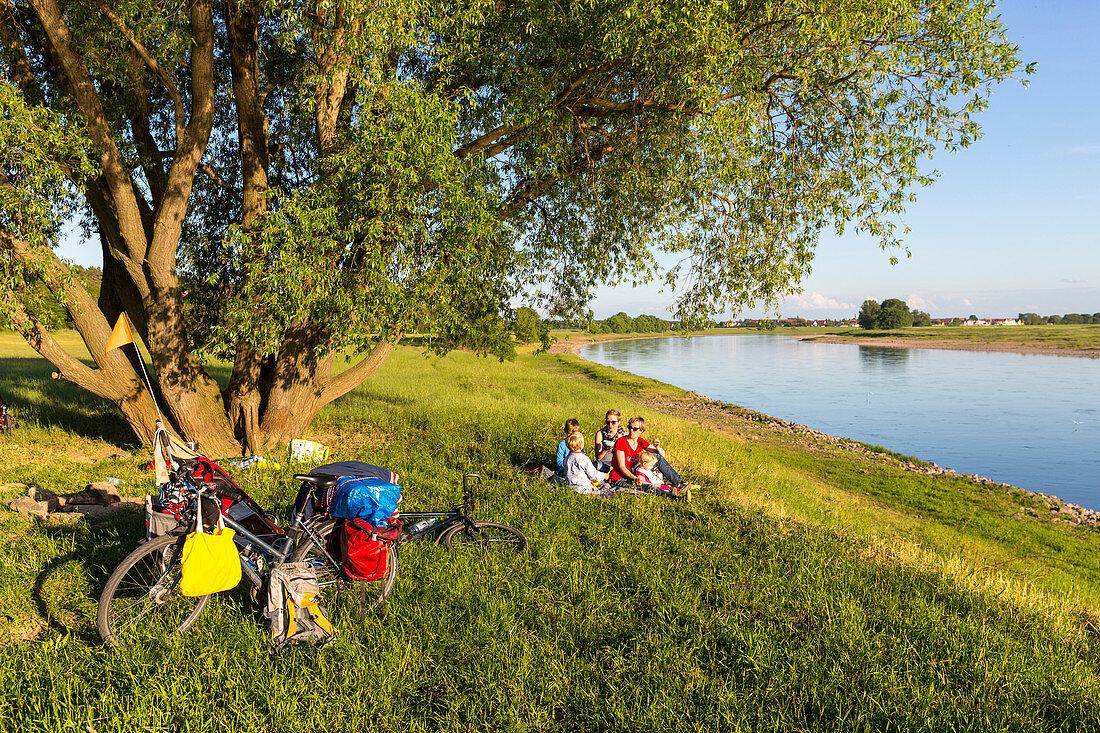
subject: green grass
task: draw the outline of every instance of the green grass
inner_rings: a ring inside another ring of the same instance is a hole
[[[136,516],[102,524],[45,524],[0,510],[0,631],[38,630],[36,639],[0,647],[0,679],[11,692],[0,701],[0,729],[25,731],[236,730],[906,730],[1092,730],[1100,726],[1100,574],[1097,533],[1020,514],[1031,499],[957,479],[935,479],[903,472],[889,454],[867,457],[739,420],[734,411],[703,420],[654,409],[652,400],[690,401],[683,391],[563,355],[525,356],[510,365],[457,353],[440,360],[403,347],[368,384],[321,412],[309,435],[332,445],[335,457],[370,460],[401,472],[407,510],[437,508],[457,500],[463,471],[486,476],[475,514],[520,527],[532,541],[528,555],[516,560],[452,557],[440,548],[418,545],[402,547],[400,573],[385,619],[345,625],[339,642],[321,651],[302,649],[269,661],[263,619],[241,590],[220,595],[190,634],[166,644],[114,652],[100,647],[94,633],[95,600],[108,574],[141,534]],[[25,424],[0,450],[4,478],[68,492],[103,474],[119,476],[135,489],[148,486],[144,455],[80,462],[133,446],[113,410],[62,390],[41,361],[12,369],[13,348],[0,368],[0,395],[12,394]],[[550,460],[565,418],[576,415],[589,435],[612,405],[627,415],[643,414],[681,472],[704,487],[689,504],[633,496],[601,501],[555,490],[527,476],[523,469]],[[287,468],[238,476],[250,494],[284,513],[294,491]]]

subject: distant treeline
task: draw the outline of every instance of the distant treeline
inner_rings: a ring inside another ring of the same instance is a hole
[[[631,317],[623,311],[603,320],[593,320],[584,327],[585,332],[596,334],[607,333],[625,334],[630,333],[655,333],[664,332],[678,328],[678,323],[661,319],[655,316],[647,314]]]
[[[50,329],[63,328],[72,324],[63,305],[38,277],[32,275],[28,277],[23,287],[26,289],[26,302],[28,309],[36,319]],[[77,281],[81,283],[94,299],[98,299],[102,283],[102,272],[100,268],[73,265],[72,270]],[[12,330],[10,319],[0,316],[0,331]]]
[[[1069,313],[1061,315],[1055,315],[1041,316],[1035,313],[1019,313],[1018,320],[1025,325],[1043,325],[1047,324],[1060,325],[1100,324],[1100,313],[1087,314],[1073,313]]]

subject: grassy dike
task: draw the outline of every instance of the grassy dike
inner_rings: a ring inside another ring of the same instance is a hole
[[[17,640],[0,648],[0,729],[21,731],[236,730],[991,730],[1094,730],[1100,726],[1100,562],[1095,531],[1061,525],[1025,494],[907,472],[890,455],[853,453],[826,442],[776,431],[737,411],[656,382],[595,365],[568,354],[531,355],[505,365],[459,353],[440,360],[403,347],[370,382],[323,411],[309,435],[333,446],[335,457],[366,459],[400,471],[408,510],[439,507],[456,499],[464,470],[487,477],[476,515],[520,526],[532,541],[528,556],[515,561],[452,557],[440,548],[415,545],[402,548],[401,572],[385,618],[347,625],[336,645],[268,660],[263,619],[241,591],[220,595],[190,634],[161,646],[115,651],[100,648],[94,630],[95,599],[107,575],[141,535],[137,516],[102,524],[41,522],[0,509],[0,636]],[[48,377],[50,368],[0,337],[0,394],[18,406],[26,424],[0,444],[0,482],[32,483],[63,493],[110,474],[125,479],[136,494],[152,485],[139,466],[147,460],[111,409]],[[689,504],[642,496],[595,500],[551,489],[523,471],[550,458],[565,417],[578,416],[589,436],[610,406],[646,416],[651,436],[661,437],[678,469],[703,487]],[[287,469],[239,475],[247,491],[284,514],[294,492]],[[110,458],[124,447],[134,458]]]
[[[792,334],[799,333],[804,339],[825,342],[927,348],[997,351],[1006,351],[1096,358],[1100,357],[1100,324],[1084,325],[996,326],[952,326],[914,327],[884,331],[868,331],[852,328],[840,329],[807,327],[783,330]]]

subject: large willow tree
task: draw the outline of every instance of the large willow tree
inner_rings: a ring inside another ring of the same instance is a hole
[[[991,86],[1017,71],[1017,49],[1005,40],[992,3],[981,0],[431,0],[0,0],[0,312],[65,378],[117,404],[140,437],[148,439],[155,414],[132,355],[103,351],[114,321],[124,311],[151,354],[156,385],[171,428],[215,454],[255,452],[300,434],[321,407],[354,388],[378,369],[404,333],[432,331],[446,344],[467,343],[489,352],[506,336],[499,319],[518,298],[560,313],[577,313],[599,282],[656,277],[680,284],[680,317],[779,299],[807,273],[818,231],[849,222],[889,246],[899,244],[892,224],[915,186],[930,182],[925,160],[934,150],[964,147],[979,135],[972,116],[985,106]],[[60,236],[76,231],[103,255],[103,288],[95,300],[53,250]],[[95,361],[91,366],[68,354],[52,336],[44,300],[61,303]],[[213,356],[232,362],[232,378],[223,390],[203,366]],[[336,354],[357,354],[349,369],[336,369]]]

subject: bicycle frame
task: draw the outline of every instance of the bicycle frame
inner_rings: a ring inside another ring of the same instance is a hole
[[[281,563],[286,561],[297,545],[296,541],[288,541],[286,550],[280,550],[244,527],[219,508],[223,523],[236,531],[234,542],[243,549],[244,545],[249,544],[262,553],[269,563]],[[298,517],[293,517],[293,526],[303,532],[324,552],[326,556],[336,567],[340,565],[327,551],[324,541],[319,537]],[[255,587],[262,588],[263,580],[239,551],[239,557],[243,573]],[[200,487],[196,501],[197,516],[201,516],[201,498],[207,487]],[[283,537],[288,540],[293,538]]]
[[[481,476],[476,474],[463,474],[463,503],[459,505],[452,505],[449,511],[433,512],[400,512],[399,517],[403,520],[408,519],[412,520],[436,518],[446,518],[445,521],[437,522],[422,530],[402,538],[402,541],[417,541],[434,532],[441,532],[435,541],[437,545],[444,534],[441,531],[461,521],[469,529],[473,529],[474,521],[468,513],[472,504],[472,493],[469,484],[472,478],[480,485],[482,481]]]

